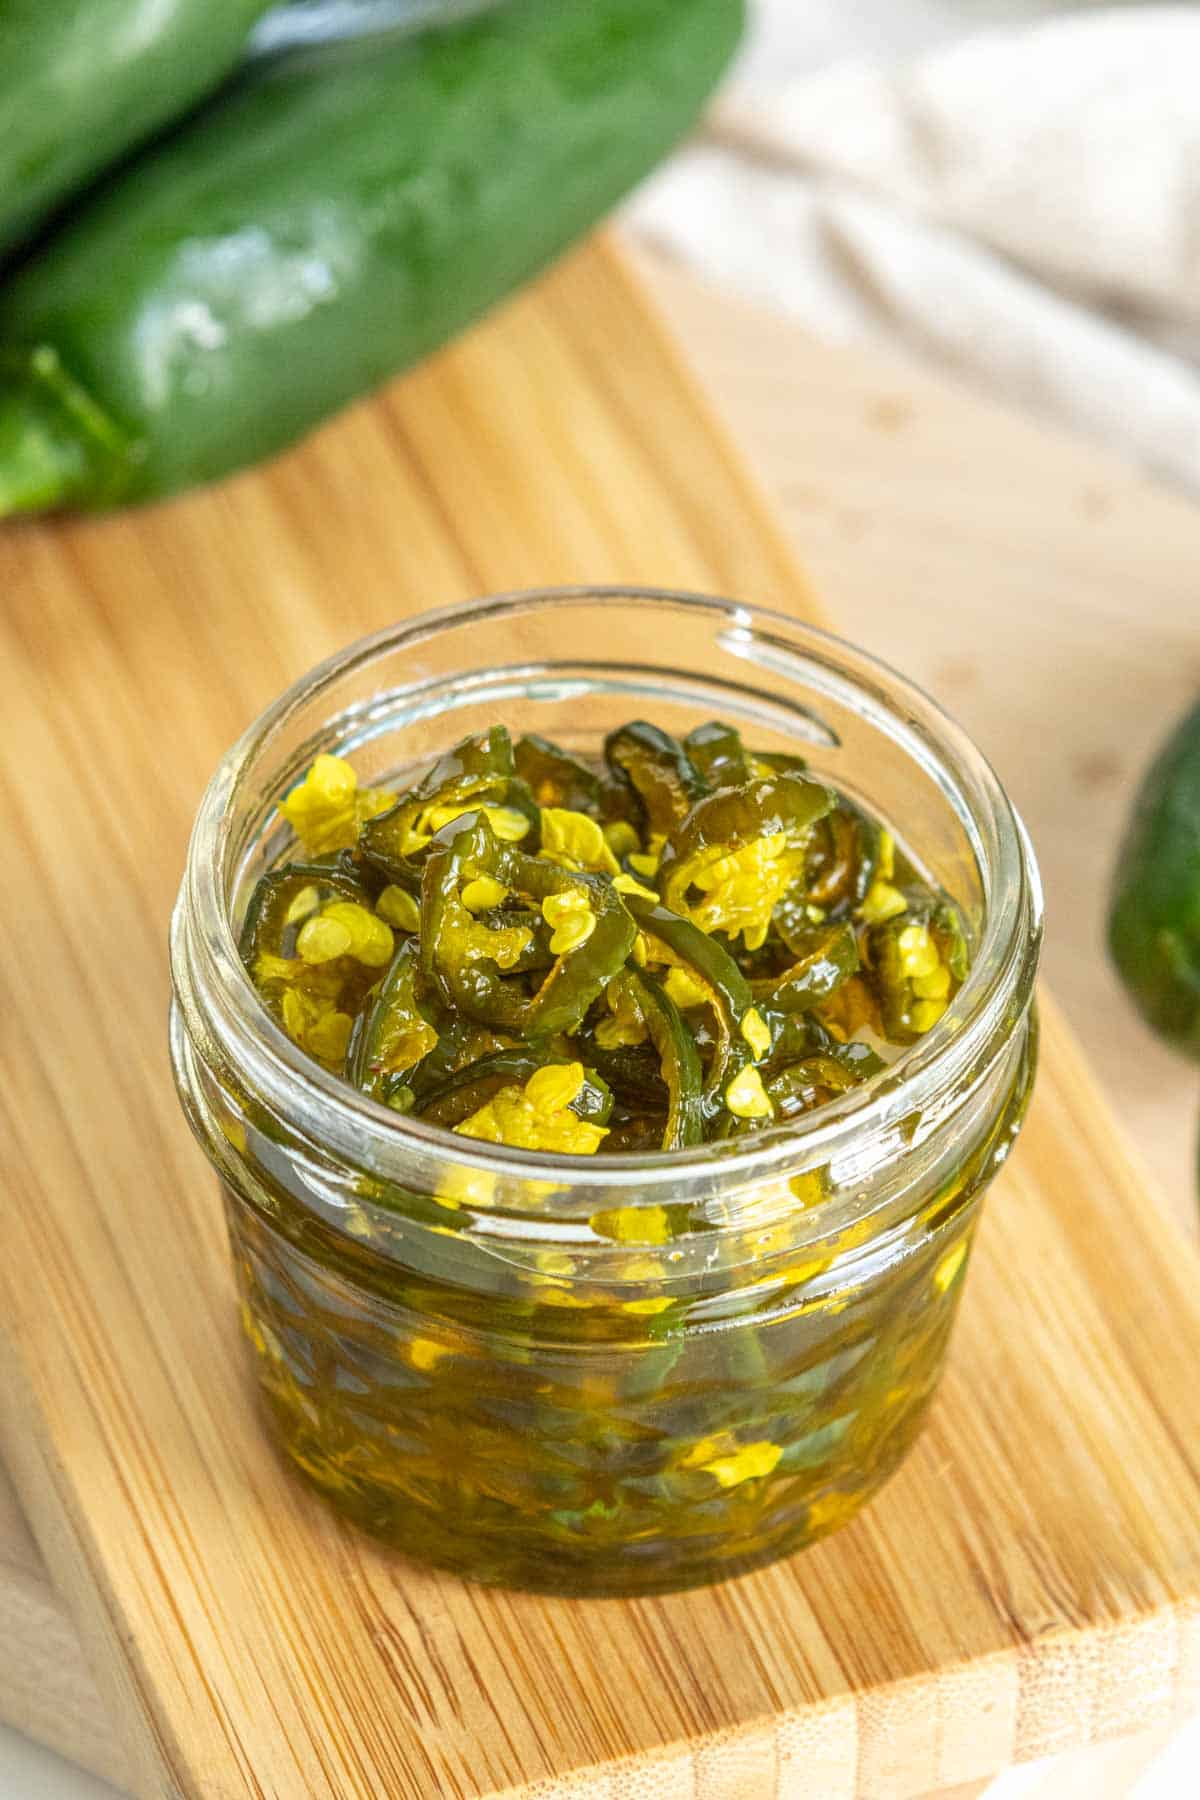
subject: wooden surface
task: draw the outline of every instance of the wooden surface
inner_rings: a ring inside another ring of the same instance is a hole
[[[579,1605],[478,1591],[420,1571],[344,1532],[263,1451],[241,1377],[215,1192],[176,1112],[162,1049],[166,922],[194,801],[217,754],[267,697],[326,650],[404,610],[485,588],[568,579],[629,579],[709,586],[787,608],[807,599],[788,552],[619,269],[593,248],[462,346],[270,471],[138,519],[9,532],[0,537],[10,862],[6,907],[39,950],[6,963],[3,1155],[7,1232],[0,1282],[6,1337],[2,1425],[10,1467],[123,1738],[128,1779],[141,1794],[620,1796],[906,1795],[980,1779],[1011,1760],[1168,1722],[1200,1704],[1199,1290],[1195,1265],[1156,1217],[1057,1014],[1048,1008],[1043,1076],[1026,1140],[989,1208],[945,1391],[922,1445],[879,1503],[846,1532],[787,1564],[701,1595]],[[964,536],[957,584],[980,578]]]

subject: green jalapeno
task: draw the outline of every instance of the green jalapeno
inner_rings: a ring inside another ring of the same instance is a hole
[[[668,839],[659,866],[659,889],[665,905],[672,911],[692,919],[706,931],[722,931],[732,940],[743,934],[748,950],[765,942],[777,904],[802,874],[812,829],[835,805],[835,795],[801,775],[785,774],[749,782],[744,787],[721,789],[696,803]]]
[[[410,1074],[438,1045],[438,1033],[428,1006],[417,997],[420,972],[419,944],[414,937],[405,938],[368,1011],[359,1016],[347,1055],[347,1077],[364,1091],[389,1103],[407,1088]]]
[[[678,740],[650,724],[636,720],[608,736],[603,747],[606,761],[615,774],[625,779],[638,797],[650,836],[664,837],[686,818],[693,804],[707,792],[706,784]]]
[[[1125,985],[1148,1023],[1172,1046],[1200,1060],[1200,704],[1196,704],[1180,723],[1146,773],[1118,858],[1114,877],[1108,932],[1110,950]]]
[[[473,807],[486,805],[520,814],[507,825],[511,835],[536,838],[539,812],[525,783],[518,778],[510,735],[502,725],[465,740],[440,758],[411,792],[389,809],[366,821],[359,840],[361,858],[385,878],[414,892],[420,887],[422,857],[438,829]]]
[[[787,941],[789,951],[795,952],[797,957],[781,974],[753,981],[751,986],[754,996],[780,1011],[808,1010],[829,999],[842,983],[858,971],[861,961],[854,928],[846,921],[825,925],[808,925],[806,929],[792,931]]]
[[[742,0],[509,0],[478,19],[408,39],[384,36],[263,59],[86,193],[0,285],[0,515],[66,505],[105,506],[166,495],[273,455],[365,392],[428,354],[554,260],[598,221],[686,131],[736,46],[743,22]],[[78,0],[21,0],[14,105],[0,118],[0,192],[18,230],[53,199],[151,127],[165,123],[220,74],[257,6],[225,0],[165,0],[137,7],[138,33],[151,44],[139,74],[119,0],[91,0],[101,17],[89,28]],[[69,81],[70,105],[60,106],[60,80]]]
[[[453,1128],[477,1110],[501,1087],[514,1082],[523,1083],[540,1068],[566,1066],[563,1058],[529,1047],[496,1051],[479,1059],[450,1077],[423,1097],[418,1109],[421,1116],[431,1122]],[[607,1084],[594,1069],[585,1069],[585,1080],[569,1106],[578,1118],[599,1125],[606,1125],[612,1113],[613,1095]]]
[[[888,1038],[897,1043],[909,1043],[929,1030],[939,1020],[967,973],[968,959],[965,937],[956,910],[947,902],[909,892],[905,912],[866,929],[864,962],[868,982],[879,1004],[883,1027]]]
[[[255,20],[268,9],[269,0],[160,0],[159,5],[134,7],[124,0],[6,0],[0,14],[0,253],[27,234],[55,207],[129,149],[186,110],[237,66]]]
[[[711,790],[725,786],[740,786],[754,778],[756,772],[738,731],[733,727],[719,720],[711,720],[691,731],[683,741],[683,747],[691,763]]]
[[[427,858],[422,883],[422,965],[427,978],[437,986],[448,1004],[458,1006],[482,1022],[532,1035],[574,1030],[608,981],[621,969],[633,945],[637,930],[618,893],[607,878],[564,869],[521,853],[497,839],[485,813],[477,813],[445,827]],[[536,901],[548,918],[547,902],[558,901],[559,931],[570,937],[569,916],[577,918],[576,942],[563,945],[540,986],[532,994],[519,985],[520,978],[506,979],[484,929],[464,905],[463,889],[482,878],[494,879],[511,892]]]
[[[698,989],[701,1001],[710,1006],[716,1027],[716,1037],[707,1075],[705,1093],[708,1107],[718,1104],[726,1083],[755,1052],[745,1034],[755,1003],[750,986],[727,951],[690,920],[636,895],[628,895],[625,902],[648,940],[647,953],[650,959],[668,960],[681,966]],[[760,1051],[767,1040],[760,1040]]]
[[[956,908],[897,851],[890,833],[797,768],[773,768],[729,726],[711,720],[682,742],[640,721],[609,735],[603,760],[574,756],[531,734],[514,745],[500,725],[463,740],[412,783],[363,788],[349,762],[322,755],[279,808],[311,854],[267,875],[255,891],[242,934],[243,957],[269,1008],[301,1047],[383,1104],[471,1137],[520,1148],[586,1154],[683,1148],[783,1125],[880,1073],[888,1056],[936,1024],[969,970],[966,938]]]
[[[266,953],[285,958],[293,954],[295,938],[303,922],[325,902],[337,895],[350,901],[364,898],[363,887],[337,856],[290,863],[285,870],[263,876],[253,891],[241,930],[240,947],[243,959],[249,962]]]
[[[833,809],[814,828],[805,870],[804,895],[807,907],[816,907],[827,913],[843,914],[863,901],[873,881],[879,861],[880,828],[841,795]]]
[[[704,1122],[702,1099],[703,1075],[697,1048],[678,1008],[661,986],[628,969],[613,979],[620,997],[626,996],[642,1019],[657,1056],[669,1102],[660,1147],[666,1150],[685,1147],[702,1141]]]
[[[850,1057],[830,1054],[814,1056],[790,1065],[767,1082],[766,1090],[773,1103],[777,1117],[785,1119],[810,1111],[858,1085],[885,1066],[867,1045],[847,1046],[858,1054]]]
[[[514,746],[515,772],[525,781],[538,807],[552,807],[604,815],[612,803],[613,790],[598,772],[543,738],[533,734],[524,734]]]
[[[365,890],[344,872],[337,857],[296,864],[260,880],[251,899],[241,934],[241,953],[261,996],[290,1037],[322,1065],[340,1072],[363,1000],[394,953],[394,933],[374,912]]]

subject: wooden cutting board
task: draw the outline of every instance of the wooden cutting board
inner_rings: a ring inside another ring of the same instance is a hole
[[[1047,1005],[1043,1079],[1022,1149],[991,1201],[944,1392],[917,1454],[860,1522],[800,1558],[715,1590],[649,1601],[573,1603],[476,1590],[417,1569],[344,1530],[288,1479],[262,1444],[242,1375],[216,1192],[176,1110],[164,1056],[165,928],[193,805],[217,755],[268,697],[328,649],[407,610],[489,588],[589,578],[696,585],[813,612],[809,588],[623,268],[594,246],[454,350],[267,472],[138,517],[0,533],[8,930],[30,949],[3,960],[5,1253],[0,1268],[5,1357],[0,1412],[5,1453],[46,1562],[78,1628],[136,1793],[217,1796],[726,1796],[900,1796],[981,1777],[1013,1760],[1168,1721],[1200,1703],[1199,1286],[1195,1262],[1152,1209],[1066,1028]]]

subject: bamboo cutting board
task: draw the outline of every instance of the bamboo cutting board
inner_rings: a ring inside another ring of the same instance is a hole
[[[812,612],[809,590],[619,264],[593,247],[466,342],[267,473],[132,519],[0,533],[9,858],[5,909],[30,951],[3,961],[5,1252],[0,1268],[6,1358],[1,1395],[5,1452],[45,1558],[79,1628],[137,1793],[215,1796],[533,1795],[574,1799],[907,1795],[980,1777],[1012,1760],[1167,1721],[1200,1703],[1199,1287],[1194,1263],[1153,1214],[1065,1028],[1048,1008],[1042,1083],[1022,1150],[991,1201],[943,1399],[915,1456],[859,1523],[798,1559],[712,1591],[649,1601],[572,1603],[484,1592],[417,1569],[343,1530],[264,1451],[242,1377],[215,1190],[175,1108],[164,1056],[165,926],[195,799],[218,754],[266,699],[323,653],[406,610],[488,588],[588,578],[696,585]]]

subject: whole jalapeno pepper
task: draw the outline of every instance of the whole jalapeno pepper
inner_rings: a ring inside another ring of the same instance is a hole
[[[6,0],[0,11],[0,254],[24,237],[56,206],[126,151],[195,103],[237,66],[254,21],[268,9],[271,0],[159,0],[151,6],[126,0]]]
[[[411,39],[359,41],[267,60],[92,193],[0,288],[0,515],[65,505],[99,507],[169,494],[273,455],[352,400],[433,350],[555,259],[619,200],[685,132],[734,49],[742,27],[743,0],[511,0],[477,19]]]
[[[1173,732],[1144,778],[1116,864],[1108,925],[1109,947],[1124,984],[1149,1024],[1174,1047],[1200,1061],[1200,705],[1196,704]]]

